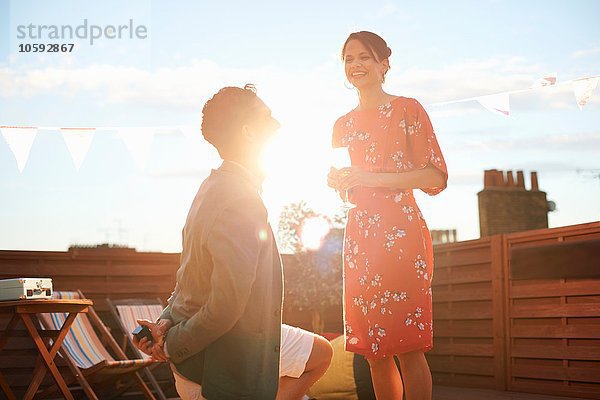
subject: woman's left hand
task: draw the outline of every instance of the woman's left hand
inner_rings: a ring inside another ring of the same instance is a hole
[[[350,189],[356,186],[373,186],[373,180],[374,174],[370,172],[364,170],[357,167],[349,167],[339,170],[339,177],[338,189],[343,191]]]

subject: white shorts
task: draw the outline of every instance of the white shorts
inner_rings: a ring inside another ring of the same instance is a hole
[[[282,324],[281,333],[280,356],[280,362],[279,377],[286,376],[294,378],[300,377],[304,372],[308,360],[312,351],[315,335],[311,332],[292,326]],[[176,389],[182,400],[200,400],[204,399],[201,394],[201,386],[195,382],[189,380],[176,372],[174,366],[172,365],[175,381]]]
[[[304,372],[308,360],[312,351],[315,335],[311,332],[292,326],[282,324],[281,330],[280,361],[280,368],[279,377],[286,376],[296,378],[300,377]]]

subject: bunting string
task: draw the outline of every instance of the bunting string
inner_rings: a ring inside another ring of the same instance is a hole
[[[99,131],[113,131],[118,133],[132,157],[137,167],[142,170],[145,168],[154,136],[158,132],[182,133],[185,137],[190,137],[198,131],[197,127],[177,125],[171,126],[123,127],[77,127],[0,125],[0,131],[12,152],[16,160],[19,172],[23,171],[28,159],[30,151],[38,131],[43,130],[57,131],[61,133],[77,171],[79,170],[89,150],[95,134]],[[551,73],[537,80],[528,88],[434,103],[427,104],[426,107],[436,107],[472,101],[476,101],[486,109],[495,114],[505,117],[510,116],[510,96],[517,94],[552,86],[572,85],[575,99],[580,111],[590,101],[600,79],[600,75],[579,78],[565,81],[557,82],[557,73]]]

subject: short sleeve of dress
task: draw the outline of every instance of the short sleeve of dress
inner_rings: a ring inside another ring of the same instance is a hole
[[[426,167],[430,164],[443,173],[444,177],[444,185],[437,187],[420,188],[421,190],[429,195],[436,195],[446,188],[448,176],[446,164],[429,117],[425,110],[419,102],[415,100],[416,106],[413,134],[409,136],[408,143],[410,147],[409,153],[414,169],[422,169]]]
[[[332,148],[335,148],[344,147],[342,140],[344,132],[343,131],[343,127],[342,118],[339,118],[335,123],[333,127],[332,138]]]

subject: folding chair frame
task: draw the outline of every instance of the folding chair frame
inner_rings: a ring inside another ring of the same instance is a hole
[[[88,369],[80,369],[65,350],[61,347],[59,351],[72,373],[74,377],[68,380],[67,384],[77,381],[88,398],[94,400],[98,400],[98,397],[91,386],[89,381],[93,382],[96,374],[103,369],[105,363],[100,363]],[[91,305],[87,313],[93,329],[100,333],[101,337],[108,349],[114,353],[120,360],[127,360],[129,359],[124,352],[119,346]],[[152,400],[157,400],[137,371],[130,371],[120,375],[132,375],[134,382],[140,386],[145,397]],[[39,320],[46,329],[53,329],[53,327],[47,325],[43,319]],[[55,391],[53,386],[42,393],[47,395]],[[84,294],[79,290],[74,291],[83,299],[85,298]],[[132,385],[126,385],[116,396],[128,389]]]

